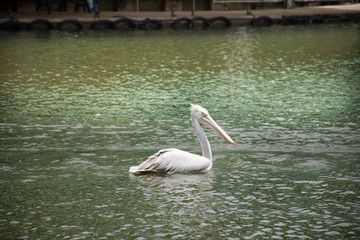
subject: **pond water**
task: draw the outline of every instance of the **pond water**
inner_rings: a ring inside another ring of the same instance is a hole
[[[273,239],[358,239],[360,231],[360,26],[352,25],[339,25],[283,27],[274,26],[267,28],[235,27],[223,30],[174,31],[96,32],[67,33],[53,32],[46,34],[23,32],[12,34],[0,32],[0,190],[0,239]],[[235,145],[227,143],[206,129],[215,159],[212,171],[201,174],[186,174],[133,176],[128,173],[129,166],[137,165],[159,149],[173,147],[200,154],[201,149],[191,127],[189,103],[199,104],[208,109],[213,118],[235,141]]]

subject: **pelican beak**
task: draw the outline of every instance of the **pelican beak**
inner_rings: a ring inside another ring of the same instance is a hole
[[[210,116],[211,115],[207,115],[205,116],[203,118],[203,116],[199,119],[201,124],[205,125],[211,129],[219,136],[223,139],[233,144],[235,144],[234,142],[228,134],[219,126],[218,125]]]

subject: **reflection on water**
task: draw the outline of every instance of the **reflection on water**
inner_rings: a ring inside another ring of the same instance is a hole
[[[216,222],[215,218],[217,217],[211,206],[212,196],[212,173],[207,173],[203,174],[176,174],[168,176],[140,176],[139,178],[132,176],[132,180],[140,180],[143,184],[143,189],[140,190],[145,194],[145,201],[150,203],[152,209],[145,216],[146,221],[142,224],[143,232],[140,236],[146,236],[155,226],[151,223],[151,219],[158,223],[154,228],[159,228],[159,232],[154,234],[154,236],[161,237],[168,237],[176,235],[183,238],[187,236],[201,237],[210,236],[207,231],[201,230],[195,233],[193,227],[197,226],[201,228],[207,226],[208,229],[210,224],[205,223],[203,220],[207,218],[212,219]],[[167,216],[171,217],[171,221],[165,220]],[[162,222],[161,218],[165,219]]]
[[[44,35],[22,32],[14,35],[0,32],[0,51],[0,173],[0,236],[4,239],[48,238],[141,239],[155,238],[194,239],[257,239],[261,238],[284,239],[341,239],[356,238],[360,235],[359,172],[360,132],[359,128],[360,104],[359,72],[360,56],[359,25],[337,26],[324,26],[252,28],[243,27],[212,31],[179,31],[108,33],[83,32],[79,35],[55,32]],[[192,131],[188,107],[190,103],[203,105],[235,141],[236,145],[226,144],[211,132],[206,130],[213,149],[215,160],[213,170],[204,174],[186,174],[133,176],[128,174],[129,167],[138,164],[161,148],[174,147],[200,154],[200,147]]]

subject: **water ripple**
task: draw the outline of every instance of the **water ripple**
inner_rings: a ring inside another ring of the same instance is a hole
[[[27,31],[10,35],[1,31],[1,53],[0,81],[0,238],[9,239],[149,239],[153,238],[174,239],[356,239],[360,235],[359,174],[360,131],[359,122],[359,84],[360,44],[357,24],[343,27],[328,25],[290,28],[279,26],[263,29],[242,27],[223,30],[186,32],[178,31],[111,33],[90,33],[86,31],[76,35],[53,32],[41,37]],[[133,176],[128,173],[129,167],[140,163],[161,148],[174,147],[200,154],[201,149],[192,129],[188,108],[190,103],[203,105],[235,141],[235,145],[228,144],[206,129],[215,159],[213,170],[204,174],[186,174]]]

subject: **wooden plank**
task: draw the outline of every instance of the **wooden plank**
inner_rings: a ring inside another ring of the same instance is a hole
[[[234,3],[270,3],[279,2],[283,2],[283,0],[230,0],[218,1],[214,0],[213,3],[216,4],[224,4],[231,3],[229,4]]]

